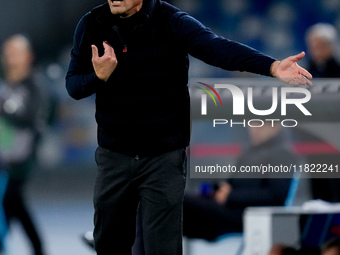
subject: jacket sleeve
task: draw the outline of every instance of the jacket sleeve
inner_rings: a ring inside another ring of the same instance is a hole
[[[70,96],[76,99],[81,99],[89,96],[96,92],[96,88],[99,84],[103,82],[96,75],[92,67],[91,63],[91,59],[89,53],[91,50],[88,37],[87,39],[88,27],[88,15],[85,15],[79,22],[77,26],[75,31],[73,43],[73,47],[71,53],[71,58],[68,70],[66,77],[66,88]]]
[[[171,22],[173,31],[190,55],[203,61],[208,64],[219,67],[226,70],[235,71],[245,71],[270,76],[270,68],[275,59],[265,55],[258,51],[241,43],[236,42],[216,35],[208,28],[186,13],[182,11],[175,13]]]

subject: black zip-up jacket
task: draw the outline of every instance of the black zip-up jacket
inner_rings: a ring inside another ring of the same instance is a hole
[[[74,42],[69,68],[66,78],[66,86],[69,93],[74,99],[80,99],[96,93],[96,120],[98,124],[98,144],[103,147],[117,152],[134,155],[152,155],[188,146],[190,137],[190,103],[188,89],[188,71],[189,65],[188,54],[200,59],[209,64],[228,70],[234,70],[247,71],[264,75],[270,75],[270,66],[276,60],[242,44],[234,42],[218,36],[192,17],[167,3],[159,0],[144,0],[142,8],[139,12],[126,19],[121,19],[112,14],[107,3],[95,8],[81,19],[75,31]],[[103,54],[103,41],[107,41],[114,49],[119,64],[106,83],[96,77],[91,60],[92,56],[91,44],[95,44],[99,48],[99,53]]]

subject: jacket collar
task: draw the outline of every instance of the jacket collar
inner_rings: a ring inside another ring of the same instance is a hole
[[[115,21],[118,17],[114,15],[110,12],[110,9],[108,3],[105,3],[92,9],[91,14],[95,16],[95,21],[101,25],[105,25],[112,26],[115,22]],[[145,21],[150,19],[154,16],[155,12],[155,10],[158,6],[160,4],[160,0],[143,0],[143,4],[141,9],[138,14],[142,17],[141,19]]]

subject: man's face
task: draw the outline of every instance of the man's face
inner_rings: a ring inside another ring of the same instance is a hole
[[[110,7],[111,13],[115,15],[118,15],[123,18],[129,17],[136,13],[141,9],[143,2],[143,0],[112,0],[108,0],[108,3]]]
[[[3,49],[2,60],[3,65],[7,73],[8,72],[20,72],[25,71],[30,68],[31,65],[33,60],[33,56],[25,42],[19,39],[12,39],[5,44]]]
[[[333,51],[333,50],[332,46],[323,39],[321,37],[315,36],[311,36],[308,41],[307,43],[308,49],[310,56],[314,62],[318,64],[322,64],[326,62],[328,59],[332,57]]]

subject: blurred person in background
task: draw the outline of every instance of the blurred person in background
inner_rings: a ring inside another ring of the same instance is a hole
[[[253,206],[283,206],[287,197],[291,181],[291,174],[282,176],[278,173],[235,173],[226,181],[220,181],[210,195],[206,196],[187,194],[184,196],[183,217],[183,231],[184,235],[190,238],[200,238],[208,240],[215,240],[218,236],[232,232],[242,232],[243,228],[243,213],[246,207]],[[279,124],[266,123],[260,127],[249,127],[250,146],[241,154],[236,163],[236,169],[240,170],[244,166],[252,167],[261,165],[266,166],[288,166],[300,163],[301,159],[292,152],[291,144],[287,140],[287,136]]]
[[[325,23],[317,23],[309,28],[306,33],[306,42],[308,50],[309,57],[308,70],[312,74],[314,78],[340,78],[340,65],[336,57],[337,30],[333,25]]]
[[[96,94],[96,112],[98,147],[95,154],[98,171],[94,192],[95,222],[94,236],[96,253],[100,255],[116,253],[122,255],[131,254],[131,248],[135,240],[137,208],[139,204],[142,218],[144,245],[146,254],[162,254],[177,255],[182,254],[182,204],[186,179],[186,148],[189,144],[190,136],[190,105],[188,83],[189,54],[209,64],[227,70],[238,70],[276,77],[292,85],[311,85],[309,79],[313,77],[296,63],[305,56],[304,52],[279,61],[242,44],[218,36],[198,21],[184,12],[164,1],[156,0],[124,0],[108,2],[95,8],[82,17],[76,29],[70,63],[66,79],[66,87],[70,96],[78,100]]]
[[[336,46],[338,42],[338,34],[336,28],[332,24],[324,23],[317,23],[309,28],[306,32],[306,45],[307,43],[309,62],[308,69],[314,78],[340,78],[340,66],[336,54]],[[312,194],[314,199],[320,199],[331,202],[340,202],[340,179],[321,178],[323,179],[312,178],[311,181]],[[331,164],[339,164],[338,155],[333,156],[331,155],[321,155],[321,156],[310,158],[311,163],[332,165]]]
[[[44,255],[41,239],[32,217],[27,207],[24,195],[24,187],[31,172],[36,166],[36,155],[39,139],[45,127],[47,114],[47,104],[44,90],[38,80],[33,71],[33,62],[34,58],[30,41],[24,35],[18,34],[7,39],[2,46],[2,56],[1,58],[4,72],[3,76],[4,78],[0,83],[0,159],[9,177],[8,184],[5,193],[3,204],[8,227],[13,219],[20,222],[32,246],[35,255]]]

